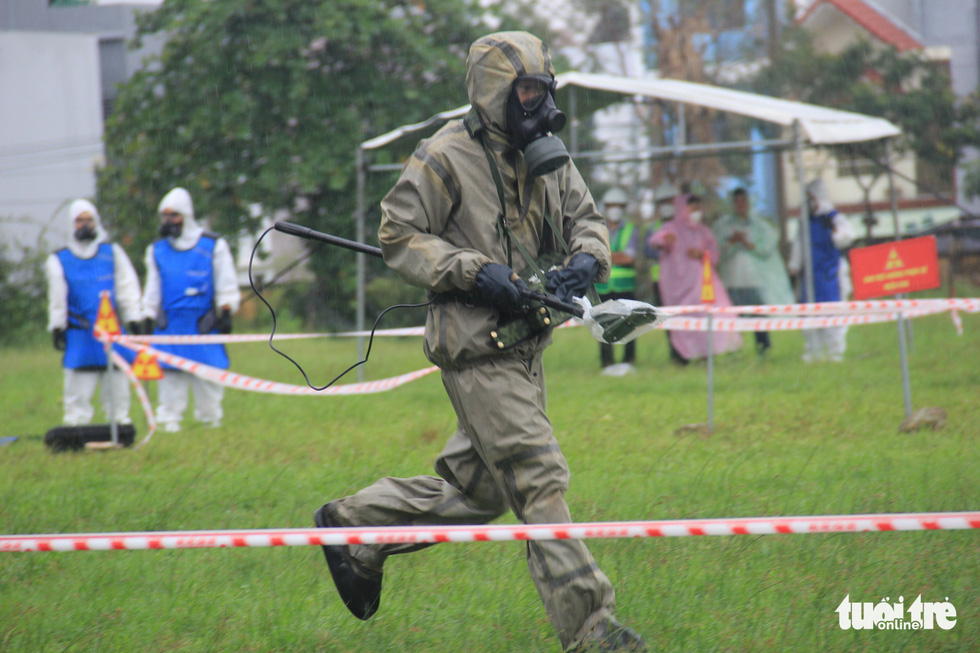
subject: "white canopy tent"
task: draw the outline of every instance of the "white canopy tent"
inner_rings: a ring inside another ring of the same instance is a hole
[[[901,133],[899,128],[887,120],[870,116],[714,86],[677,80],[656,78],[644,79],[572,71],[556,75],[558,90],[579,88],[618,95],[637,96],[703,107],[741,115],[789,127],[798,121],[807,142],[815,145],[857,142],[893,137]],[[361,148],[365,150],[378,149],[410,134],[442,122],[461,117],[469,110],[470,106],[466,105],[456,109],[440,113],[421,123],[403,126],[362,143]],[[600,105],[610,104],[609,98],[601,98]]]
[[[901,133],[900,129],[887,120],[839,110],[714,86],[670,79],[639,79],[575,72],[558,75],[558,87],[574,86],[613,93],[633,95],[698,106],[741,115],[789,127],[798,122],[807,141],[812,144],[835,144],[865,141],[896,136]]]
[[[720,153],[726,151],[752,151],[796,148],[797,170],[801,191],[801,206],[805,206],[804,176],[802,150],[804,144],[827,145],[890,139],[902,133],[899,128],[885,119],[720,87],[671,79],[637,78],[571,71],[557,75],[558,104],[570,113],[570,151],[574,159],[593,158],[609,161],[617,160],[665,158],[693,153]],[[643,151],[579,153],[577,145],[577,115],[591,112],[622,100],[622,96],[647,98],[677,104],[681,139],[684,133],[684,105],[691,105],[732,113],[783,126],[791,130],[792,138],[726,143],[690,144],[681,141],[665,147],[649,148]],[[403,126],[362,143],[357,151],[358,185],[357,241],[365,242],[365,177],[368,172],[401,170],[401,164],[369,165],[366,160],[367,152],[385,147],[401,139],[466,114],[470,107],[468,105],[437,114],[422,122]],[[808,214],[801,210],[804,263],[804,282],[810,297],[814,297]],[[358,331],[364,329],[365,260],[358,253],[357,272]],[[897,209],[892,191],[894,219],[897,225]],[[889,184],[894,184],[889,168]]]

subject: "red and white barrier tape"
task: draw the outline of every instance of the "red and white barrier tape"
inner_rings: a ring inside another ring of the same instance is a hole
[[[916,310],[926,310],[939,312],[950,310],[960,310],[973,313],[980,312],[980,298],[947,298],[945,299],[926,299],[829,302],[802,304],[741,306],[686,305],[682,306],[666,306],[660,307],[664,312],[675,315],[690,313],[784,315],[801,315],[826,314],[843,315],[906,312]]]
[[[145,390],[129,364],[119,353],[113,350],[112,355],[113,364],[118,368],[122,370],[135,391],[142,407],[147,421],[148,432],[144,439],[137,444],[133,449],[138,449],[147,443],[155,432],[157,425],[154,413],[148,396]]]
[[[791,331],[894,321],[900,316],[913,318],[951,310],[958,331],[962,331],[958,311],[980,312],[980,299],[955,299],[893,300],[810,304],[718,307],[704,305],[663,307],[672,317],[658,328],[671,330],[705,331],[709,328],[706,313],[712,314],[711,327],[714,331]],[[436,371],[435,366],[380,380],[331,387],[319,392],[308,387],[263,380],[215,368],[149,347],[142,343],[199,344],[254,342],[269,340],[265,334],[237,334],[239,335],[113,336],[109,338],[130,349],[147,351],[157,356],[159,360],[172,366],[218,384],[243,390],[276,394],[329,396],[376,393],[393,389]],[[282,334],[275,338],[284,340],[337,336],[367,336],[369,332],[344,332],[336,334]],[[424,334],[423,326],[377,331],[376,336],[412,336]],[[713,316],[713,315],[767,315],[763,318],[727,317]],[[146,411],[148,403],[143,392],[140,397]],[[143,388],[136,384],[138,394]],[[791,318],[785,317],[791,315],[804,316]],[[572,326],[571,321],[561,326]]]
[[[151,344],[227,344],[257,342],[269,342],[269,334],[190,335],[128,335],[111,336],[112,341],[116,342],[127,341],[132,343]],[[291,340],[359,336],[369,336],[371,331],[350,331],[334,333],[276,334],[273,338],[273,342]],[[419,336],[424,335],[424,327],[407,327],[375,331],[375,335],[395,337],[406,336]]]
[[[952,309],[950,313],[951,318],[958,335],[961,336],[963,335],[963,325],[962,320],[957,309]]]
[[[363,544],[426,543],[656,537],[797,534],[823,534],[827,533],[980,529],[980,512],[940,512],[889,514],[778,517],[688,520],[465,526],[363,527],[358,528],[237,530],[99,533],[84,534],[0,535],[0,552],[87,551],[330,545]]]
[[[980,312],[980,299],[963,298],[948,299],[892,300],[781,305],[735,306],[688,305],[659,307],[671,317],[657,328],[668,330],[707,331],[707,320],[700,315],[741,316],[751,315],[770,316],[765,318],[731,317],[712,320],[712,329],[720,331],[789,331],[894,321],[901,315],[908,319],[950,311],[959,332],[963,328],[957,311]],[[269,336],[264,334],[237,334],[233,335],[114,336],[112,341],[151,344],[222,344],[268,341]],[[371,335],[370,331],[349,331],[337,333],[294,334],[277,334],[273,341],[330,337],[354,337]],[[378,337],[424,336],[424,327],[407,327],[375,331],[374,335]],[[560,326],[576,326],[571,320]],[[682,318],[691,314],[699,314],[698,317]]]
[[[821,317],[767,318],[739,318],[713,317],[711,327],[713,331],[793,331],[878,323],[896,321],[899,317],[899,313],[872,313],[868,314],[842,315]],[[661,329],[685,331],[708,331],[708,317],[686,317],[682,314],[673,317],[657,327]],[[947,309],[932,308],[906,311],[901,314],[907,319],[940,313]]]
[[[345,385],[333,385],[319,392],[309,387],[282,383],[260,379],[216,368],[169,353],[145,346],[133,344],[125,340],[118,340],[120,345],[138,351],[145,351],[157,357],[159,361],[214,383],[242,390],[266,393],[294,395],[329,396],[364,394],[369,394],[388,391],[439,370],[434,366],[414,371],[394,377]]]

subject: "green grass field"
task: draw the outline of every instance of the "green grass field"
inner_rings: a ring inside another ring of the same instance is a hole
[[[896,327],[890,324],[851,328],[847,363],[803,366],[800,333],[776,333],[770,358],[758,361],[750,348],[718,359],[714,435],[674,434],[679,425],[706,421],[706,366],[670,366],[662,333],[640,339],[638,373],[624,378],[599,377],[597,346],[583,329],[563,330],[546,356],[550,413],[573,474],[568,500],[577,521],[967,510],[980,509],[980,365],[980,316],[964,315],[965,334],[958,338],[948,315],[916,319],[911,365],[913,407],[941,406],[949,413],[945,430],[899,434],[904,415]],[[560,650],[525,567],[523,543],[443,544],[388,561],[381,611],[369,622],[357,622],[339,602],[318,547],[157,551],[0,554],[0,652],[141,651],[511,652]],[[143,450],[53,455],[38,437],[61,421],[59,354],[39,348],[0,351],[2,435],[22,436],[0,450],[0,533],[27,533],[311,527],[313,511],[325,501],[353,492],[382,476],[424,475],[456,424],[437,374],[384,394],[359,397],[278,397],[230,390],[225,396],[225,423],[215,430],[186,423],[179,434],[158,433]],[[617,590],[618,616],[643,634],[653,651],[980,651],[980,531],[933,532],[591,540],[589,546]],[[854,602],[949,599],[958,612],[958,624],[949,631],[842,631],[834,610],[848,593]],[[354,341],[319,341],[285,344],[321,384],[355,359]],[[379,339],[366,369],[367,378],[381,378],[426,366],[418,339]],[[301,376],[263,344],[231,346],[234,371],[300,384]],[[132,411],[140,439],[146,432],[135,398]]]

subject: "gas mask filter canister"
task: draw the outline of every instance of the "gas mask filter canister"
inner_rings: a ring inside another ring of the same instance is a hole
[[[513,144],[524,152],[526,163],[531,174],[537,176],[547,174],[565,165],[571,159],[563,143],[554,133],[560,132],[566,124],[566,116],[554,104],[555,81],[549,76],[524,76],[516,80],[508,100],[506,114],[508,130]]]
[[[88,242],[94,240],[97,236],[97,231],[93,226],[86,224],[74,230],[74,238],[79,242]]]
[[[164,220],[160,226],[158,232],[161,237],[168,238],[179,238],[182,232],[182,224],[169,220]]]

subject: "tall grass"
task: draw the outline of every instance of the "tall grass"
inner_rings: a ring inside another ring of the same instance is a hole
[[[958,338],[947,316],[916,319],[910,363],[913,407],[942,406],[950,414],[944,430],[901,434],[897,428],[904,416],[895,324],[851,328],[847,363],[803,366],[801,335],[776,332],[770,357],[759,359],[749,349],[717,359],[714,434],[674,434],[679,425],[706,420],[706,369],[702,363],[679,369],[668,363],[664,335],[655,332],[640,339],[638,372],[622,379],[598,376],[598,348],[582,328],[559,331],[546,356],[550,415],[573,474],[568,500],[577,521],[960,510],[979,509],[980,318],[964,315],[965,334]],[[381,610],[368,623],[355,620],[339,602],[319,550],[313,547],[123,552],[0,554],[0,651],[556,651],[560,649],[528,575],[521,543],[446,544],[388,561]],[[157,435],[140,451],[53,455],[38,437],[60,421],[61,372],[56,352],[39,348],[0,350],[0,411],[4,434],[22,437],[0,450],[0,533],[36,533],[312,526],[312,512],[327,500],[354,492],[382,476],[425,475],[456,421],[436,374],[389,393],[355,397],[283,397],[228,391],[223,426],[214,430],[187,423],[182,433]],[[616,587],[619,617],[644,635],[652,649],[670,651],[971,651],[980,649],[980,532],[893,533],[709,537],[589,541],[589,547]],[[951,631],[842,631],[834,610],[847,593],[852,601],[949,600],[957,609],[958,623]],[[354,344],[340,340],[287,343],[317,383],[323,383],[354,359]],[[418,339],[378,340],[366,371],[368,378],[385,377],[425,366]],[[301,384],[299,373],[262,345],[233,345],[233,370],[261,377]],[[144,423],[134,400],[133,421]]]

